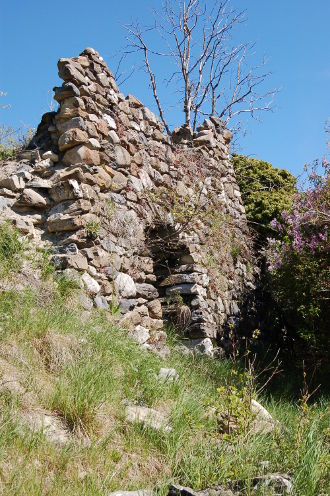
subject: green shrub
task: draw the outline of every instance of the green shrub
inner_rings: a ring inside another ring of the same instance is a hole
[[[233,163],[237,181],[241,191],[242,200],[245,207],[248,220],[251,224],[251,227],[257,231],[260,237],[264,240],[272,231],[269,225],[271,220],[279,217],[282,211],[291,208],[293,195],[296,189],[296,178],[286,170],[283,170],[273,167],[270,163],[257,159],[250,158],[242,155],[233,155]]]

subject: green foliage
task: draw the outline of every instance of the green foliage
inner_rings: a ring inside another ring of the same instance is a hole
[[[326,257],[310,257],[304,253],[292,255],[289,263],[283,264],[280,270],[272,271],[270,284],[274,298],[279,304],[282,312],[285,314],[287,322],[291,329],[295,330],[305,343],[301,351],[305,354],[308,349],[310,351],[318,349],[322,354],[326,354],[329,342],[328,323],[328,301],[323,296],[328,285],[329,279],[329,271],[328,262]],[[307,343],[308,347],[304,347]]]
[[[98,236],[100,232],[101,226],[100,222],[93,220],[86,222],[85,227],[86,233],[89,238],[96,239]]]
[[[311,352],[316,352],[327,361],[327,352],[329,348],[328,316],[329,296],[329,235],[330,167],[324,158],[322,170],[318,171],[318,162],[315,162],[308,174],[309,182],[309,187],[294,195],[294,209],[290,212],[284,211],[280,219],[275,219],[270,223],[276,234],[276,238],[269,238],[266,253],[273,294],[280,306],[290,326],[304,342],[306,357]]]
[[[54,263],[52,259],[53,250],[49,248],[42,248],[37,250],[37,257],[36,263],[37,267],[41,269],[41,274],[43,279],[46,279],[50,277],[55,271],[55,267]]]
[[[275,400],[265,405],[286,428],[284,433],[254,435],[250,433],[251,415],[248,407],[251,393],[251,377],[242,372],[239,365],[227,359],[213,360],[203,357],[184,355],[172,348],[170,357],[164,360],[142,349],[121,330],[111,324],[106,316],[97,312],[88,320],[82,321],[79,309],[69,309],[61,298],[50,297],[40,306],[40,298],[45,299],[45,294],[31,291],[25,292],[0,293],[1,360],[9,345],[16,350],[10,360],[21,373],[30,394],[43,410],[55,412],[70,430],[73,441],[64,447],[47,441],[46,437],[30,431],[19,423],[21,399],[0,391],[0,467],[6,467],[3,477],[3,494],[38,494],[46,489],[49,494],[60,495],[89,494],[104,495],[119,488],[131,490],[147,487],[164,490],[172,480],[197,490],[220,484],[227,485],[229,480],[242,479],[244,494],[251,494],[253,477],[264,473],[263,462],[268,461],[267,472],[288,472],[293,474],[295,495],[316,496],[327,493],[327,402],[307,407],[307,399],[299,404]],[[167,433],[125,422],[124,411],[126,402],[145,405],[169,414],[172,431]],[[56,338],[69,337],[79,349],[54,374],[45,365],[41,343],[43,337],[53,333]],[[157,377],[160,367],[175,367],[180,379],[172,383],[160,382]],[[226,415],[235,420],[235,428],[224,431]],[[217,420],[214,410],[225,418],[222,423]]]
[[[5,222],[0,225],[0,275],[8,275],[12,271],[16,271],[20,268],[22,260],[22,256],[24,252],[24,246],[19,234],[18,230],[11,225],[10,222]]]
[[[269,226],[270,221],[274,218],[278,218],[283,210],[287,210],[291,207],[293,195],[296,189],[296,178],[286,170],[282,170],[274,167],[269,163],[261,160],[251,158],[241,155],[233,155],[233,163],[237,181],[240,188],[248,220],[252,223],[252,227],[259,233],[263,240],[272,232]]]

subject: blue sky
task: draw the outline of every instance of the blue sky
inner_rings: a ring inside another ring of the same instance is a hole
[[[303,165],[324,154],[326,149],[325,123],[330,114],[330,39],[329,34],[330,0],[248,0],[232,0],[232,4],[239,9],[247,9],[247,22],[237,34],[238,39],[256,41],[256,53],[261,58],[266,54],[269,69],[273,74],[269,85],[282,88],[276,99],[277,112],[264,114],[261,124],[250,119],[247,124],[247,136],[240,141],[241,152],[269,161],[275,166],[287,168],[296,174],[302,171]],[[138,18],[144,23],[150,22],[150,10],[159,8],[162,0],[125,0],[121,2],[109,0],[58,0],[54,3],[46,0],[32,0],[28,2],[21,0],[0,0],[0,91],[7,91],[7,96],[1,98],[1,104],[10,103],[11,109],[0,109],[0,124],[12,125],[16,128],[37,125],[42,114],[50,109],[53,86],[59,84],[56,63],[59,58],[76,56],[88,45],[98,50],[112,69],[114,65],[113,56],[125,43],[122,25]],[[124,93],[133,93],[153,109],[153,101],[147,82],[142,74],[133,76],[122,89]],[[171,125],[179,124],[180,114],[173,109],[170,115]]]

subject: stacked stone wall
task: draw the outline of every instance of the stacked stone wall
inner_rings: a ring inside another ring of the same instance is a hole
[[[12,219],[19,229],[43,244],[51,244],[55,251],[54,260],[57,270],[78,275],[97,306],[105,309],[118,304],[124,321],[131,328],[145,334],[147,343],[155,345],[165,340],[164,321],[169,321],[185,336],[198,342],[206,338],[216,341],[222,336],[227,325],[238,320],[246,297],[254,288],[253,262],[245,213],[229,154],[231,134],[216,117],[207,118],[195,134],[185,127],[174,130],[171,137],[164,134],[164,126],[155,115],[133,96],[120,93],[112,74],[99,54],[94,49],[86,49],[79,57],[59,60],[59,75],[64,81],[61,87],[54,88],[58,110],[44,115],[29,149],[22,154],[19,162],[9,162],[3,165],[0,175],[0,217]]]

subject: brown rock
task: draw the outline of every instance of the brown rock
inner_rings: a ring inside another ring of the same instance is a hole
[[[115,172],[114,177],[113,175],[111,186],[111,190],[115,192],[119,192],[125,188],[126,188],[128,180],[126,176],[123,174],[119,172]]]
[[[115,160],[116,164],[120,167],[129,167],[131,162],[131,158],[130,155],[126,149],[119,145],[118,144],[115,148]]]
[[[65,154],[63,158],[63,163],[67,165],[76,165],[82,163],[89,165],[100,165],[100,159],[99,152],[95,150],[92,150],[83,145],[80,145],[75,147],[68,150]]]
[[[80,129],[76,128],[67,131],[62,134],[59,139],[58,144],[60,151],[64,151],[75,146],[80,144],[87,143],[88,141],[88,134],[84,131]]]
[[[97,167],[96,173],[92,174],[85,174],[84,178],[87,183],[94,186],[98,185],[101,191],[108,190],[111,188],[112,181],[112,177],[101,167]]]
[[[79,64],[75,63],[70,59],[61,58],[58,63],[58,71],[59,77],[66,81],[71,81],[77,85],[81,85],[86,84],[86,80],[82,73],[78,71]]]
[[[99,120],[97,124],[97,128],[104,136],[108,136],[109,132],[109,128],[107,123],[106,121],[101,119],[102,120]]]
[[[78,107],[72,108],[61,107],[60,112],[56,115],[55,120],[56,123],[62,120],[69,120],[75,118],[82,117],[80,118],[86,119],[88,114],[85,111]]]
[[[48,231],[51,232],[59,232],[64,231],[77,230],[84,225],[83,219],[81,217],[57,214],[49,218],[47,223]]]
[[[87,270],[88,268],[88,264],[87,260],[84,256],[80,254],[75,254],[77,255],[71,255],[67,256],[67,260],[68,266],[78,270]]]
[[[41,195],[32,189],[26,188],[18,199],[17,204],[23,206],[29,206],[37,208],[44,208],[47,206],[47,202],[45,198]]]
[[[162,309],[161,304],[159,300],[154,300],[149,302],[148,301],[147,305],[149,312],[151,318],[156,319],[161,319],[162,317]]]

